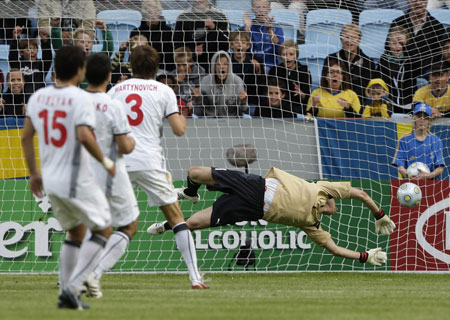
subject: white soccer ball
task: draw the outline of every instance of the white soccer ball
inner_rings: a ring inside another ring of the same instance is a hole
[[[409,182],[402,184],[398,189],[397,194],[397,198],[400,204],[406,207],[412,208],[413,207],[419,205],[422,197],[422,192],[420,188],[420,187],[413,183]]]
[[[416,163],[412,163],[407,169],[407,173],[408,177],[410,177],[414,175],[416,176],[419,175],[419,169],[424,172],[429,173],[430,173],[430,169],[429,168],[425,163],[419,162],[414,162]]]

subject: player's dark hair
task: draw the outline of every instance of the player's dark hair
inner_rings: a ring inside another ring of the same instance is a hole
[[[159,63],[159,55],[157,51],[153,48],[148,45],[140,46],[133,49],[130,60],[131,60],[131,66],[134,77],[138,78],[149,79],[153,79],[158,71]]]
[[[77,75],[79,69],[84,67],[85,62],[86,58],[85,52],[80,48],[76,46],[64,46],[57,50],[54,61],[54,67],[57,79],[64,81],[70,80]]]
[[[95,86],[98,86],[104,83],[108,78],[108,76],[111,71],[111,64],[110,60],[106,54],[102,53],[97,53],[88,57],[87,61],[86,76],[89,83]]]

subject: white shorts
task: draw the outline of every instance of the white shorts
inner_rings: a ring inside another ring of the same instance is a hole
[[[67,231],[72,229],[81,223],[85,224],[87,228],[93,231],[101,230],[111,225],[111,217],[109,205],[104,194],[100,188],[95,188],[87,194],[76,198],[63,198],[53,194],[48,195],[55,215],[62,228]]]
[[[172,204],[177,201],[177,194],[174,188],[171,175],[168,171],[156,170],[148,170],[144,171],[128,172],[131,181],[133,185],[133,187],[140,186],[145,192],[147,194],[149,206],[158,206],[158,207]]]
[[[139,211],[137,202],[136,197],[130,183],[129,188],[123,189],[123,193],[120,193],[120,195],[114,195],[107,197],[109,204],[111,212],[112,224],[113,227],[121,227],[126,226],[137,219],[139,215]]]

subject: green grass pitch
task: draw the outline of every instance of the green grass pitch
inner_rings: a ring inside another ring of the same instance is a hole
[[[118,319],[123,320],[146,319],[289,319],[447,319],[450,315],[450,274],[403,274],[381,273],[311,273],[251,274],[210,274],[205,277],[209,279],[210,290],[191,290],[187,275],[173,274],[107,274],[102,279],[104,298],[96,300],[84,298],[91,305],[91,309],[82,311],[68,310],[60,310],[56,308],[57,292],[57,275],[0,275],[0,319],[44,319],[48,320],[85,319]]]

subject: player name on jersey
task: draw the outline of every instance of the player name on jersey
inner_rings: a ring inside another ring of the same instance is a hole
[[[115,87],[114,90],[115,93],[123,91],[157,91],[158,89],[158,85],[156,84],[137,84],[123,83],[125,84],[120,84]]]

